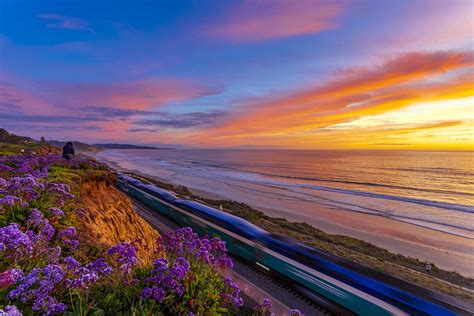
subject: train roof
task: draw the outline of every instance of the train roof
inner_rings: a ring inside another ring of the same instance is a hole
[[[247,234],[258,235],[268,235],[268,232],[251,223],[246,220],[228,213],[224,212],[212,207],[203,204],[195,201],[181,199],[176,202],[186,206],[189,208],[196,210],[209,216],[218,219],[236,227]]]
[[[178,199],[172,192],[164,189],[159,188],[152,184],[142,184],[137,187],[141,187],[146,189],[149,191],[156,193],[162,197],[167,201],[173,201]]]
[[[143,183],[142,182],[134,178],[121,173],[120,173],[117,175],[119,179],[122,179],[135,185],[139,185]]]

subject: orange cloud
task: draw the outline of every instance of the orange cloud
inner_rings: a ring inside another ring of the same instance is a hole
[[[452,74],[464,69],[468,69],[474,65],[473,52],[449,52],[413,53],[402,55],[376,67],[345,70],[338,74],[337,78],[328,82],[281,97],[270,97],[245,106],[220,125],[205,131],[207,135],[212,135],[221,139],[262,135],[271,135],[312,129],[327,126],[354,119],[361,116],[378,114],[402,108],[414,103],[426,100],[435,100],[468,96],[473,94],[473,77],[464,75],[451,78],[443,78],[436,83],[432,83],[433,79],[437,78],[447,73]]]
[[[336,26],[334,20],[343,11],[343,4],[334,2],[327,2],[312,0],[300,0],[298,1],[244,1],[231,8],[230,12],[226,12],[219,22],[207,27],[203,32],[208,36],[226,39],[237,42],[247,42],[265,40],[319,32]]]

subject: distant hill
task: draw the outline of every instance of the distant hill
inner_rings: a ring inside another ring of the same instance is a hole
[[[103,149],[158,149],[158,148],[150,146],[137,145],[125,144],[95,144],[93,145]]]
[[[96,147],[96,146],[80,142],[76,141],[72,141],[74,147],[76,151],[89,151],[96,152],[100,150],[100,148]],[[61,148],[67,143],[64,141],[48,140],[47,143],[53,146],[55,146]]]
[[[10,134],[9,132],[2,128],[0,128],[0,142],[2,142],[12,144],[32,143],[36,142],[32,139],[33,138],[23,136],[19,136],[14,134]]]

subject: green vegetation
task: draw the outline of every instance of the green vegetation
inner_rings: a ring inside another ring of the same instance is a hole
[[[424,269],[425,262],[418,259],[394,253],[365,241],[346,236],[329,234],[306,223],[289,221],[283,218],[275,218],[268,216],[244,203],[233,201],[208,199],[193,194],[185,186],[177,186],[140,175],[129,173],[133,177],[146,182],[152,183],[164,189],[172,191],[184,197],[190,198],[217,208],[221,205],[226,212],[245,219],[271,233],[275,233],[290,237],[314,247],[392,275],[421,286],[474,302],[473,294],[462,287],[474,290],[474,279],[463,276],[457,272],[444,270],[432,264],[432,273],[427,275]]]
[[[115,175],[104,165],[94,160],[80,157],[67,161],[58,155],[3,155],[15,152],[17,144],[8,144],[0,155],[0,282],[0,314],[25,315],[180,315],[231,315],[240,313],[243,302],[238,288],[231,278],[225,276],[233,266],[223,242],[216,238],[201,238],[189,228],[183,228],[159,237],[156,241],[157,247],[153,264],[142,266],[138,265],[141,254],[136,245],[139,241],[121,242],[111,247],[106,247],[90,237],[81,220],[86,213],[81,204],[81,197],[84,193],[82,184],[86,181],[100,181],[115,182]]]

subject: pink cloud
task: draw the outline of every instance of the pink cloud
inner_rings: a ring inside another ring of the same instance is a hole
[[[224,13],[224,16],[217,22],[206,28],[204,32],[207,36],[224,39],[237,42],[248,42],[266,40],[320,32],[327,29],[336,27],[335,19],[343,10],[341,3],[332,2],[312,1],[300,0],[298,1],[245,1],[240,3]]]
[[[183,79],[177,79],[153,78],[145,80],[107,83],[85,83],[77,84],[28,81],[17,77],[0,72],[0,126],[17,133],[28,135],[40,135],[50,138],[103,139],[125,139],[127,134],[137,138],[138,143],[142,133],[133,133],[127,132],[135,127],[133,123],[136,119],[148,117],[157,108],[165,105],[169,102],[192,99],[219,92],[218,91],[192,81]]]
[[[161,106],[168,102],[194,98],[216,93],[216,90],[195,83],[188,80],[180,79],[151,78],[146,80],[106,83],[89,83],[67,84],[56,83],[42,84],[40,86],[44,98],[57,106],[64,105],[70,107],[101,106],[128,109],[138,109],[142,110]]]

